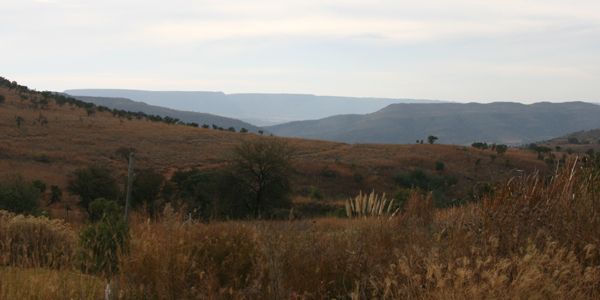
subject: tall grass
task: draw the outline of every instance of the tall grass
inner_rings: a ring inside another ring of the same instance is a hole
[[[349,299],[413,299],[551,298],[600,299],[600,235],[596,232],[600,225],[600,178],[591,170],[574,163],[548,179],[537,174],[510,180],[487,199],[460,207],[440,210],[435,209],[429,195],[412,194],[401,213],[394,218],[370,218],[348,219],[324,218],[312,220],[203,223],[184,222],[180,214],[166,213],[158,221],[149,221],[142,217],[134,218],[131,227],[131,242],[129,252],[121,256],[118,274],[114,279],[120,297],[126,299],[320,299],[328,298]]]

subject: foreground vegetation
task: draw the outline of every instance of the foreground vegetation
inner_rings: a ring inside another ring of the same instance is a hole
[[[168,207],[154,220],[140,214],[131,218],[126,247],[117,247],[116,268],[95,269],[97,256],[84,255],[90,248],[79,235],[87,235],[61,221],[1,213],[0,222],[0,298],[97,298],[103,295],[105,282],[110,281],[114,294],[123,299],[305,299],[340,298],[366,299],[439,298],[554,298],[597,299],[600,295],[600,237],[597,232],[600,225],[600,171],[591,160],[586,162],[573,162],[551,178],[535,175],[513,179],[479,202],[447,209],[435,209],[430,196],[413,193],[400,213],[392,218],[360,218],[350,219],[328,218],[294,221],[239,221],[204,223],[190,221]],[[30,289],[29,284],[44,281],[44,289]]]

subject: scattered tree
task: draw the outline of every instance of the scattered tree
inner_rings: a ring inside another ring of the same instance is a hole
[[[240,130],[240,133],[246,133],[249,131],[247,129],[242,127]]]
[[[472,144],[472,147],[478,149],[485,150],[489,148],[489,145],[487,143],[483,142],[476,142]]]
[[[292,170],[291,161],[293,155],[293,151],[284,141],[273,138],[254,141],[246,141],[234,149],[234,157],[232,163],[232,174],[239,187],[244,192],[238,197],[253,214],[255,218],[261,218],[273,209],[289,207],[290,203],[288,197],[291,190],[289,179]]]
[[[439,138],[435,136],[431,135],[427,138],[429,144],[434,144]]]

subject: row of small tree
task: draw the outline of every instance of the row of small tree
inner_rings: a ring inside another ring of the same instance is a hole
[[[28,87],[20,85],[14,81],[10,81],[4,78],[0,77],[0,86],[9,88],[11,90],[16,90],[21,95],[21,99],[28,99],[35,108],[44,109],[48,108],[49,101],[53,100],[57,105],[62,106],[66,104],[80,108],[85,110],[88,116],[95,115],[96,112],[111,112],[113,116],[130,120],[135,119],[142,120],[142,119],[154,122],[162,122],[167,124],[180,125],[195,127],[211,128],[208,124],[199,125],[199,123],[193,122],[186,122],[179,119],[168,116],[163,117],[158,115],[147,114],[143,112],[135,112],[119,109],[112,109],[104,106],[82,101],[74,98],[67,95],[48,91],[39,92],[28,89]],[[225,130],[235,132],[237,131],[235,127],[230,127],[226,129],[218,125],[212,124],[212,129],[221,130]],[[5,102],[5,96],[0,95],[0,104]],[[239,132],[244,133],[248,132],[248,129],[241,127]],[[259,131],[260,135],[264,132]]]

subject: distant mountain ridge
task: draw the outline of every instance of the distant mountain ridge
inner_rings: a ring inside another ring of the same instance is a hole
[[[140,101],[153,105],[163,106],[186,111],[196,111],[230,117],[246,121],[258,126],[270,125],[292,121],[317,119],[340,114],[362,114],[374,112],[394,103],[438,103],[442,101],[429,100],[399,99],[338,97],[332,96],[319,96],[307,94],[262,94],[258,93],[226,94],[221,92],[183,91],[154,91],[115,89],[71,89],[64,92],[68,94],[82,96],[122,98],[126,98],[136,101]]]
[[[555,103],[542,102],[528,105],[508,102],[498,102],[487,104],[473,103],[401,104],[392,104],[374,113],[359,115],[360,114],[339,115],[317,120],[292,122],[264,128],[277,135],[295,137],[329,140],[352,143],[413,143],[417,140],[426,139],[430,134],[439,137],[439,143],[460,144],[469,144],[476,141],[482,141],[517,145],[547,139],[581,130],[600,128],[600,106],[594,104],[581,102]]]
[[[242,127],[252,132],[258,132],[260,128],[245,122],[235,119],[211,114],[177,110],[159,106],[150,105],[146,103],[124,98],[94,97],[71,95],[70,96],[74,98],[86,102],[108,107],[112,109],[117,109],[135,112],[142,112],[151,115],[157,115],[163,117],[170,117],[179,119],[187,123],[198,123],[201,127],[204,123],[210,126],[214,125],[225,128],[234,127],[238,132]]]

